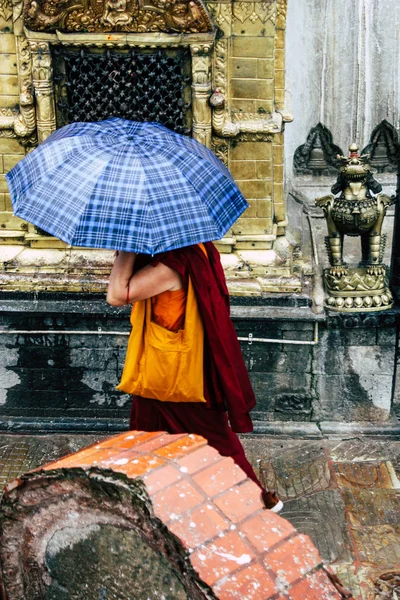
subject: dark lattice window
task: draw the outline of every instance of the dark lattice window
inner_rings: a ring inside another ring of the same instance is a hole
[[[131,48],[124,50],[59,47],[53,47],[54,79],[56,96],[57,124],[58,128],[73,121],[96,121],[105,119],[111,116],[117,116],[137,121],[157,121],[179,133],[191,134],[190,81],[190,55],[186,49],[162,49],[146,51]]]

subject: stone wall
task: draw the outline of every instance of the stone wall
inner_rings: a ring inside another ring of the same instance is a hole
[[[377,315],[355,315],[320,317],[317,322],[304,297],[287,299],[286,307],[270,301],[270,306],[232,305],[232,315],[238,336],[245,339],[240,343],[257,399],[253,417],[258,423],[290,421],[300,422],[342,421],[384,422],[391,418],[392,390],[395,367],[395,346],[396,340],[395,313],[391,311]],[[31,426],[47,429],[60,428],[66,419],[71,429],[127,427],[131,399],[115,390],[122,370],[129,327],[129,309],[111,309],[104,301],[70,300],[3,300],[0,304],[2,312],[0,328],[10,330],[9,334],[0,336],[0,427],[18,427],[19,422],[31,422]],[[82,332],[74,335],[32,332],[45,330],[65,330]],[[249,334],[256,338],[277,340],[278,344],[250,341]],[[33,333],[11,333],[17,330]],[[87,331],[96,333],[88,336]]]

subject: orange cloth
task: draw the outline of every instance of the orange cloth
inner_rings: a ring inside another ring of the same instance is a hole
[[[151,299],[152,307],[152,320],[157,324],[171,331],[178,331],[179,329],[183,329],[186,303],[186,292],[183,288],[172,291],[167,291],[152,297]],[[202,243],[198,245],[203,251],[207,255],[204,245]]]
[[[152,297],[151,299],[152,307],[152,320],[157,324],[171,331],[178,331],[179,329],[183,329],[186,303],[186,292],[183,288],[172,291],[167,291]]]

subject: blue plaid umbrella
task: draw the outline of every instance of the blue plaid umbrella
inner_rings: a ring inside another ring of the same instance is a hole
[[[235,184],[229,172],[210,150],[194,140],[175,133],[156,123],[138,123],[116,117],[101,122],[89,123],[73,123],[58,130],[15,166],[6,176],[10,190],[15,214],[70,244],[84,247],[116,249],[151,254],[207,241],[220,239],[248,205]]]

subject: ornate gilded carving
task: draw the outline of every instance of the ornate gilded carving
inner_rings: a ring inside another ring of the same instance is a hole
[[[14,123],[15,119],[18,114],[17,110],[6,108],[2,108],[0,111],[0,138],[10,138],[15,137],[14,127]]]
[[[337,156],[342,154],[342,150],[334,144],[332,135],[328,128],[319,123],[310,130],[305,143],[297,148],[294,154],[294,166],[296,174],[302,175],[307,174],[318,176],[322,175],[335,174],[340,166],[340,161]]]
[[[193,127],[192,129],[193,137],[208,147],[211,145],[211,110],[209,104],[209,100],[211,92],[211,60],[210,53],[212,46],[206,44],[190,45],[192,57],[192,95],[193,117]]]
[[[50,32],[58,30],[64,32],[150,32],[155,31],[192,33],[212,31],[213,25],[202,0],[147,0],[147,4],[144,0],[25,0],[24,7],[24,17],[26,26],[33,31],[43,31]]]
[[[238,118],[236,114],[233,121],[229,112],[225,107],[225,97],[220,88],[217,88],[211,97],[210,102],[213,108],[212,124],[214,132],[217,136],[224,137],[236,137],[240,134],[246,134],[252,136],[263,136],[282,132],[283,121],[282,114],[275,112],[272,117],[261,118],[257,115],[249,114],[241,114]]]
[[[220,93],[225,94],[227,85],[228,67],[228,39],[220,39],[215,41],[214,54],[213,85],[214,89],[219,89]]]
[[[18,36],[16,38],[16,52],[17,56],[19,85],[21,92],[19,98],[19,112],[17,109],[9,110],[11,109],[3,110],[0,114],[0,137],[18,137],[21,144],[25,146],[31,146],[35,144],[36,140],[35,134],[36,126],[34,100],[31,78],[30,77],[30,57],[29,50],[26,38]]]
[[[16,42],[18,73],[19,87],[21,91],[19,101],[20,111],[14,123],[14,129],[17,136],[21,138],[21,143],[26,146],[30,146],[35,145],[37,141],[36,132],[36,120],[35,101],[32,82],[32,67],[30,50],[28,41],[24,35],[16,36]]]
[[[206,6],[211,17],[213,21],[223,33],[227,37],[231,36],[232,14],[232,3],[220,2],[207,2]]]
[[[218,158],[224,163],[227,168],[229,164],[229,144],[225,138],[220,138],[216,136],[212,136],[212,144],[211,148]]]
[[[54,98],[53,77],[53,73],[50,46],[48,42],[30,40],[30,48],[32,55],[32,77],[36,100],[36,115],[38,138],[39,142],[44,141],[56,128],[55,102]]]
[[[287,3],[287,0],[276,0],[276,29],[281,29],[281,30],[286,28]]]
[[[12,6],[10,0],[0,0],[0,17],[7,21],[12,18],[13,11]]]
[[[251,2],[243,1],[241,2],[233,2],[233,17],[241,23],[244,24],[248,19],[253,23],[259,20],[263,25],[269,21],[274,22],[275,20],[275,3],[267,2]]]
[[[325,283],[328,293],[327,306],[334,310],[352,311],[363,310],[381,310],[392,306],[392,296],[385,283],[386,267],[382,264],[385,239],[382,235],[382,225],[387,208],[394,200],[382,192],[382,187],[373,176],[364,156],[359,156],[357,144],[351,144],[349,158],[339,157],[342,163],[336,183],[332,186],[331,193],[339,196],[335,198],[332,194],[315,200],[316,204],[324,210],[328,230],[327,247],[331,268],[324,272]],[[349,269],[343,261],[343,245],[344,235],[361,236],[362,259],[358,269]]]
[[[372,131],[369,143],[364,149],[362,153],[369,155],[369,163],[380,172],[396,172],[400,153],[400,146],[396,129],[388,121],[384,120]]]

